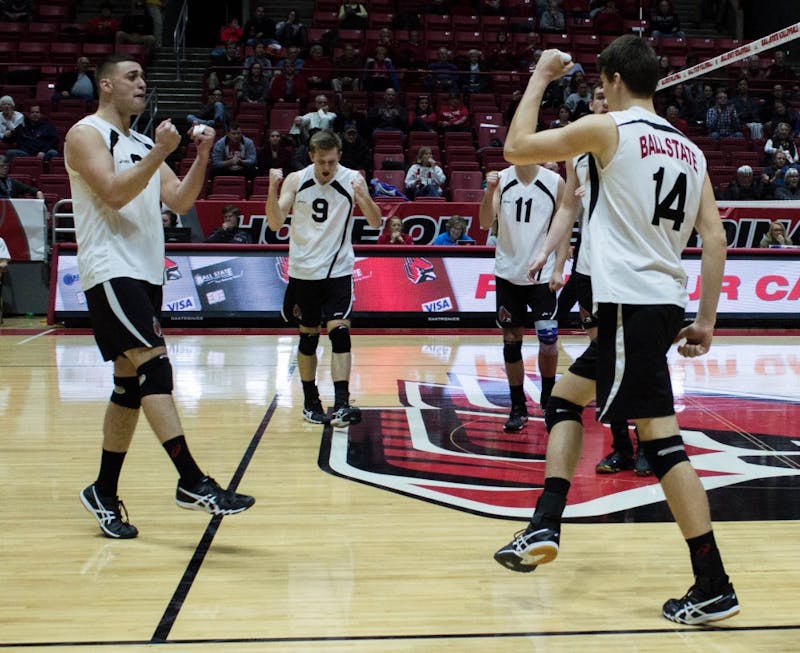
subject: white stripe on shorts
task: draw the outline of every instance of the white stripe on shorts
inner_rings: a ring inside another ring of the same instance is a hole
[[[617,304],[617,316],[615,332],[615,345],[616,357],[614,379],[609,394],[602,411],[600,418],[602,420],[617,394],[621,385],[625,368],[625,342],[622,315],[622,304]]]
[[[142,343],[146,347],[151,348],[152,344],[148,342],[134,326],[130,321],[128,317],[123,310],[117,298],[109,280],[102,283],[102,284],[107,301],[110,308],[121,324],[125,327],[127,331]]]

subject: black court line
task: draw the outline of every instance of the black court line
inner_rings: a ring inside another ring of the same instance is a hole
[[[149,643],[166,643],[168,637],[191,587],[194,581],[221,523],[223,516],[217,515],[212,517],[168,605],[157,626]],[[236,490],[257,448],[277,406],[277,393],[254,434],[229,484],[229,489]],[[105,645],[112,644],[108,641]]]
[[[175,639],[167,641],[129,640],[120,640],[72,642],[20,643],[0,643],[0,649],[14,648],[97,647],[159,645],[171,646],[177,644],[205,646],[217,644],[260,644],[347,642],[359,643],[393,641],[425,641],[530,638],[609,636],[648,635],[668,635],[676,633],[714,634],[724,632],[770,632],[800,630],[800,624],[787,625],[737,627],[705,626],[641,629],[561,631],[531,631],[488,633],[452,633],[405,635],[381,635],[297,637],[209,638]]]

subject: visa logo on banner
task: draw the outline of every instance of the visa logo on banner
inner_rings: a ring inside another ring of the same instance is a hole
[[[192,297],[184,297],[186,298],[177,299],[173,301],[166,302],[165,306],[167,310],[172,312],[183,311],[193,311],[200,310],[194,301]]]
[[[452,302],[450,297],[444,297],[442,298],[433,300],[422,304],[423,312],[440,312],[453,310]]]

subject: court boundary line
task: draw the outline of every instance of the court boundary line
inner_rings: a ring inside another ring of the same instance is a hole
[[[352,642],[356,643],[390,641],[460,640],[475,639],[489,639],[575,637],[637,635],[667,635],[678,633],[714,634],[724,632],[774,632],[800,630],[800,623],[795,624],[734,627],[717,625],[635,629],[559,631],[529,631],[486,633],[447,633],[433,634],[325,636],[291,637],[194,638],[172,639],[160,641],[144,640],[106,640],[35,643],[0,643],[0,649],[16,647],[25,648],[85,647],[161,645],[170,646],[178,644],[206,646],[210,644],[248,644],[255,643],[272,644],[289,643],[293,644],[333,642]]]

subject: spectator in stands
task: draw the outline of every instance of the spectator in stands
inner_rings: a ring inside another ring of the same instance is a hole
[[[15,22],[30,22],[33,18],[33,0],[5,0],[0,6],[0,11],[4,20]]]
[[[77,61],[75,70],[64,72],[58,75],[55,85],[55,92],[52,99],[55,103],[62,98],[74,98],[89,101],[98,98],[96,83],[93,71],[89,70],[90,62],[86,56],[80,56]]]
[[[242,41],[244,45],[254,46],[258,43],[277,43],[275,21],[270,17],[266,15],[266,11],[263,5],[259,4],[255,8],[253,15],[245,22],[242,32]]]
[[[162,224],[165,229],[170,228],[176,228],[178,225],[178,217],[176,213],[169,209],[165,209],[161,211],[162,220]]]
[[[318,44],[314,44],[309,49],[309,56],[306,60],[303,68],[307,84],[310,91],[318,90],[328,91],[332,89],[332,82],[333,68],[331,60],[324,55],[322,46]]]
[[[684,134],[688,131],[688,125],[687,121],[681,118],[678,107],[674,105],[669,105],[666,109],[665,116],[666,120],[674,127]]]
[[[363,58],[351,43],[344,44],[343,52],[335,59],[334,64],[335,75],[331,78],[331,86],[335,93],[340,96],[343,91],[359,91],[361,87],[361,79],[365,62]]]
[[[439,128],[443,133],[450,132],[460,132],[471,131],[469,109],[464,105],[460,94],[456,92],[451,92],[446,105],[439,108],[438,114],[439,120]]]
[[[791,164],[797,163],[800,159],[798,156],[798,150],[792,134],[790,124],[781,121],[776,127],[771,138],[766,141],[764,146],[765,160],[769,161],[777,150],[783,150],[786,155],[787,162]]]
[[[780,222],[776,220],[771,223],[769,230],[764,236],[760,242],[759,247],[777,247],[790,246],[793,244],[791,238],[787,235],[785,226]]]
[[[750,132],[750,137],[756,139],[761,138],[763,129],[762,124],[759,118],[760,102],[757,98],[750,94],[748,80],[744,77],[740,77],[736,86],[736,93],[731,100],[734,107],[741,122],[747,126]]]
[[[761,61],[758,55],[754,54],[744,60],[742,69],[740,74],[750,82],[762,81],[767,79],[767,72],[765,68],[761,66]]]
[[[392,61],[387,55],[386,47],[382,45],[378,45],[375,49],[373,56],[367,58],[363,79],[362,86],[366,91],[375,92],[385,89],[389,86],[399,91],[399,81]]]
[[[467,52],[467,60],[460,79],[462,92],[468,95],[474,93],[482,93],[487,92],[490,86],[491,79],[488,68],[483,61],[483,56],[480,50],[473,48]]]
[[[564,12],[559,5],[559,0],[547,0],[547,7],[540,17],[540,32],[561,33],[566,33]]]
[[[383,27],[378,32],[377,42],[371,46],[372,51],[379,46],[383,46],[386,50],[386,56],[394,62],[397,56],[397,51],[398,45],[394,38],[393,31],[387,27]]]
[[[283,69],[280,73],[273,75],[272,81],[270,86],[269,99],[270,103],[281,102],[296,102],[302,107],[305,103],[308,96],[308,90],[304,75],[297,70],[294,63],[290,62],[285,62]]]
[[[280,71],[284,69],[286,65],[290,63],[293,64],[298,73],[302,71],[305,63],[305,60],[300,57],[301,49],[295,45],[284,49],[284,57],[278,61],[276,68]]]
[[[369,127],[366,114],[356,108],[353,102],[347,99],[343,99],[339,104],[337,110],[337,117],[334,121],[333,126],[333,130],[338,134],[344,134],[345,129],[351,126],[355,126],[362,139],[369,139],[371,135],[372,131]]]
[[[225,105],[222,91],[218,89],[211,92],[210,97],[210,101],[196,114],[188,114],[185,118],[190,125],[201,124],[227,130],[227,127],[231,120],[232,113],[229,107]]]
[[[315,97],[314,104],[314,109],[303,115],[296,116],[289,133],[294,136],[303,143],[307,143],[310,137],[318,131],[333,128],[333,124],[337,117],[336,113],[329,111],[329,103],[327,98],[324,94],[320,94]]]
[[[679,117],[689,122],[692,118],[694,113],[694,104],[690,95],[687,91],[685,84],[679,83],[669,88],[667,99],[667,105],[673,105],[678,107]]]
[[[721,193],[720,199],[731,201],[757,201],[770,199],[772,195],[772,190],[769,184],[764,182],[762,178],[754,176],[753,168],[748,165],[744,165],[737,169],[736,176]]]
[[[426,63],[427,49],[417,29],[411,29],[408,34],[408,38],[398,45],[398,60],[394,62],[398,67],[408,69],[418,69],[424,67]]]
[[[430,72],[425,79],[425,85],[428,90],[435,92],[445,92],[449,93],[458,90],[458,69],[455,63],[451,59],[451,54],[447,47],[442,46],[437,49],[437,56],[435,60],[429,62],[427,67]]]
[[[147,13],[144,2],[140,0],[136,0],[132,5],[130,13],[123,16],[120,23],[120,28],[115,37],[116,44],[130,44],[141,45],[146,48],[146,58],[148,62],[152,57],[156,42],[152,17]]]
[[[377,241],[378,245],[396,244],[403,245],[413,245],[413,240],[411,236],[403,231],[403,221],[400,217],[394,216],[385,221],[384,227]]]
[[[788,102],[781,100],[776,100],[773,107],[773,111],[771,116],[769,122],[764,125],[764,131],[768,134],[772,134],[780,123],[785,123],[789,125],[792,135],[797,136],[800,132],[800,121],[796,112],[789,107]]]
[[[5,95],[0,98],[0,142],[6,143],[10,143],[15,136],[15,132],[24,124],[24,115],[20,112],[15,110],[15,103],[13,98],[9,95]]]
[[[438,116],[428,96],[422,95],[417,98],[413,112],[408,114],[409,126],[409,131],[435,131],[438,121]]]
[[[257,157],[258,163],[258,170],[267,175],[271,168],[279,168],[287,175],[294,170],[292,164],[292,160],[295,153],[295,149],[293,141],[290,137],[282,135],[279,130],[274,129],[269,132],[268,138],[259,152]]]
[[[228,40],[225,45],[225,49],[221,52],[214,52],[211,56],[211,69],[209,73],[207,83],[209,90],[214,90],[220,88],[233,88],[238,91],[244,79],[242,72],[244,66],[244,62],[240,54],[238,40]]]
[[[776,103],[782,103],[785,101],[784,88],[782,84],[778,83],[774,83],[770,93],[764,100],[761,107],[761,116],[763,124],[772,121]]]
[[[603,7],[594,17],[594,28],[596,33],[602,35],[622,35],[624,28],[623,19],[617,8],[615,0],[606,0]]]
[[[339,27],[345,29],[366,29],[368,25],[368,12],[363,4],[354,0],[342,0],[338,13]]]
[[[508,33],[504,31],[497,31],[495,38],[495,42],[489,50],[488,59],[490,68],[494,70],[511,70],[515,68],[515,57]]]
[[[163,10],[168,0],[145,0],[146,9],[153,22],[153,35],[155,38],[155,47],[161,47],[163,40],[164,23],[163,18]]]
[[[360,136],[357,127],[353,124],[349,124],[344,130],[342,140],[342,147],[341,151],[340,164],[348,168],[355,170],[364,170],[365,178],[370,179],[372,175],[373,160],[372,151],[369,144],[364,138]]]
[[[383,99],[381,103],[374,104],[370,109],[368,115],[368,123],[371,130],[396,130],[405,132],[408,126],[406,110],[397,103],[397,92],[393,87],[385,88]]]
[[[113,16],[113,6],[111,2],[103,2],[100,6],[100,13],[92,18],[88,21],[85,28],[87,41],[95,43],[114,43],[117,32],[120,30],[120,20]]]
[[[525,35],[525,41],[518,46],[514,54],[515,64],[515,69],[524,72],[529,72],[530,68],[537,62],[541,54],[541,50],[538,46],[539,37],[535,32],[530,32]]]
[[[239,23],[239,19],[234,16],[227,22],[229,23],[219,28],[219,43],[226,43],[229,41],[236,41],[237,45],[242,39],[244,31]]]
[[[659,66],[659,70],[660,78],[663,78],[673,74],[676,70],[672,64],[668,56],[660,56],[658,59]]]
[[[261,64],[256,62],[251,65],[238,93],[239,102],[266,104],[268,97],[270,84],[269,80],[263,73],[263,69]]]
[[[252,139],[242,134],[238,123],[231,121],[225,136],[221,137],[214,145],[212,151],[212,174],[217,175],[253,177],[257,171],[257,157],[255,145]]]
[[[482,16],[507,16],[511,13],[509,8],[502,0],[479,0],[478,7],[478,14]]]
[[[728,99],[727,92],[721,89],[717,92],[715,105],[709,109],[706,115],[705,125],[708,135],[715,139],[732,137],[737,138],[743,138],[740,126],[739,119],[733,106],[728,103]]]
[[[800,200],[800,171],[796,168],[789,168],[784,175],[784,185],[776,189],[774,196],[775,200]]]
[[[569,106],[564,104],[558,108],[557,118],[552,121],[549,125],[550,130],[551,129],[563,127],[571,122],[571,112]]]
[[[474,244],[476,242],[466,233],[467,227],[467,223],[465,218],[459,215],[452,215],[447,222],[447,230],[436,237],[431,245],[457,245],[460,243],[470,243]]]
[[[289,10],[285,19],[277,23],[276,28],[276,35],[279,43],[285,47],[295,46],[304,49],[307,45],[307,32],[306,28],[300,20],[296,10]]]
[[[10,163],[10,159],[4,154],[0,154],[0,198],[17,198],[27,196],[32,196],[38,199],[45,199],[42,191],[36,187],[27,184],[14,179],[9,175]]]
[[[205,243],[252,244],[252,239],[249,233],[240,229],[241,213],[240,209],[236,205],[230,204],[224,206],[222,210],[222,222],[220,227],[215,230],[206,238]]]
[[[797,74],[787,60],[786,51],[778,49],[773,52],[773,63],[767,70],[767,79],[772,80],[779,80],[785,82],[794,82],[798,79]]]
[[[406,194],[411,198],[430,197],[443,197],[443,187],[446,181],[445,173],[435,160],[430,147],[422,146],[417,153],[416,162],[409,166],[405,179]]]
[[[14,143],[15,147],[7,151],[6,155],[9,161],[18,156],[33,156],[41,159],[46,162],[54,156],[59,156],[60,138],[54,125],[45,119],[38,104],[31,104],[27,119],[21,128],[15,132]]]
[[[270,82],[272,74],[272,63],[267,54],[266,45],[262,42],[256,42],[253,48],[252,54],[245,58],[242,74],[246,77],[250,69],[254,63],[259,63],[262,67],[262,75]]]
[[[709,110],[715,106],[715,98],[713,88],[710,83],[703,83],[701,92],[699,97],[693,99],[694,107],[694,113],[692,117],[694,122],[698,125],[705,125],[706,118]]]
[[[655,38],[685,38],[685,34],[681,29],[679,16],[673,9],[669,0],[660,0],[657,5],[656,11],[652,13],[650,21],[651,29],[651,35]]]
[[[775,189],[783,185],[784,181],[784,175],[791,167],[786,158],[786,153],[782,150],[776,150],[773,156],[771,164],[763,168],[761,178],[764,184],[769,184]]]
[[[567,96],[564,103],[570,108],[571,120],[575,120],[581,116],[591,113],[588,107],[593,97],[593,92],[586,80],[582,79],[578,84],[575,91]],[[579,111],[580,104],[582,106]]]

